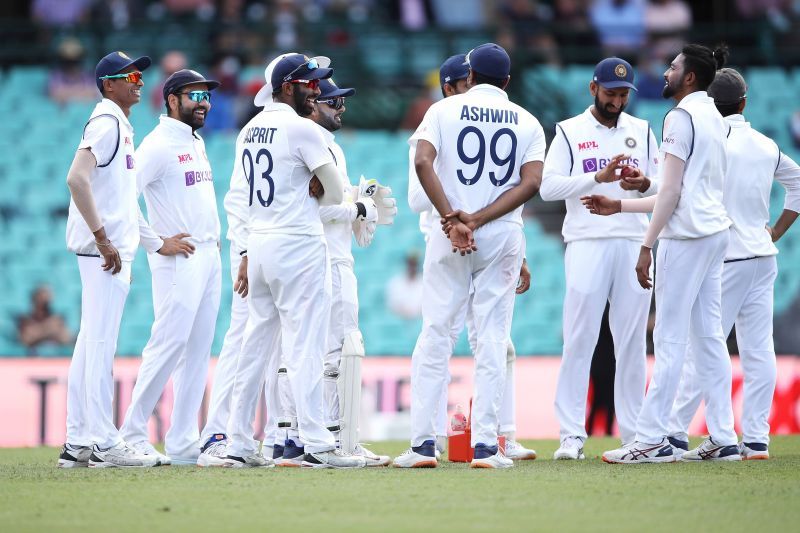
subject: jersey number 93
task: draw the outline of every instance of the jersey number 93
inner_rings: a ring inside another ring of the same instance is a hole
[[[256,153],[255,160],[249,149],[245,149],[242,156],[242,163],[246,179],[249,185],[249,205],[253,206],[254,193],[259,203],[264,207],[268,207],[272,203],[274,194],[274,182],[270,174],[273,169],[273,160],[270,152],[266,149],[262,148]],[[266,162],[266,169],[261,172],[261,178],[267,182],[268,192],[265,199],[262,193],[262,189],[257,187],[255,178],[256,166],[262,166],[263,160]]]

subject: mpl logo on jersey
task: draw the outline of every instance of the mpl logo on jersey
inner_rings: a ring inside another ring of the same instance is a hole
[[[587,158],[582,161],[583,173],[596,172],[606,167],[610,160],[603,158]],[[624,165],[628,165],[639,168],[639,160],[634,158],[634,159],[621,160],[620,164]]]
[[[185,182],[186,186],[191,186],[197,183],[204,182],[204,181],[209,182],[213,181],[212,177],[212,173],[209,169],[204,171],[189,171],[185,172]]]
[[[584,142],[578,143],[578,151],[582,151],[589,150],[599,149],[599,144],[595,141],[588,141]]]
[[[180,154],[177,156],[180,164],[182,164],[193,161],[191,154]]]

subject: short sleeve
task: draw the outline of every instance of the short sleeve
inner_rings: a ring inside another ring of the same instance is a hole
[[[692,153],[694,138],[694,130],[691,118],[688,112],[681,109],[672,109],[665,118],[663,135],[662,136],[661,152],[671,154],[686,162]]]
[[[430,142],[438,152],[441,147],[441,140],[439,123],[437,113],[438,105],[434,104],[428,110],[419,126],[409,139],[409,144],[415,147],[418,141],[423,140]]]
[[[333,157],[317,125],[309,120],[303,119],[308,124],[303,123],[295,130],[298,134],[291,141],[297,148],[297,153],[300,159],[309,170],[313,171],[328,163],[334,163]]]
[[[98,167],[107,166],[114,158],[119,145],[119,127],[118,120],[114,117],[110,115],[101,115],[93,118],[88,122],[84,129],[83,136],[78,148],[81,149],[89,149],[94,156]]]
[[[536,121],[532,126],[531,131],[533,132],[531,141],[525,153],[521,163],[524,164],[533,161],[539,161],[544,162],[546,150],[546,140],[542,126]]]

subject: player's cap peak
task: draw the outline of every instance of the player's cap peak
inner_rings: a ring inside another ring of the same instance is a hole
[[[441,65],[439,73],[440,82],[440,86],[444,86],[446,84],[451,84],[459,80],[468,78],[469,72],[469,66],[466,60],[466,54],[457,54],[450,57]]]
[[[747,97],[747,85],[742,75],[736,70],[732,68],[722,68],[716,72],[715,78],[707,90],[709,96],[714,99],[715,104],[735,104]]]
[[[171,74],[165,81],[163,89],[163,94],[165,101],[169,94],[173,94],[179,91],[179,89],[190,84],[201,83],[206,84],[209,90],[213,90],[220,86],[220,82],[215,80],[207,79],[197,71],[189,69],[182,69]]]
[[[132,65],[140,71],[146,70],[151,64],[151,59],[147,56],[142,56],[136,59],[131,59],[128,55],[121,51],[110,52],[97,63],[95,71],[96,84],[98,89],[102,91],[102,82],[101,77],[117,74]]]
[[[609,57],[599,62],[594,69],[593,81],[606,89],[621,88],[629,88],[635,90],[634,81],[634,72],[630,63],[623,59],[618,57]]]
[[[334,80],[331,78],[320,80],[320,95],[317,99],[324,99],[340,97],[349,97],[354,95],[356,91],[354,88],[342,88],[338,87]]]
[[[494,43],[485,43],[471,50],[466,56],[466,60],[471,70],[488,77],[496,79],[505,79],[509,76],[511,63],[509,55],[504,48]]]

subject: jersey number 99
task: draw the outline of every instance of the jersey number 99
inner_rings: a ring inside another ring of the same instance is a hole
[[[486,140],[481,130],[473,126],[468,126],[461,131],[457,139],[457,151],[460,159],[467,165],[477,165],[473,176],[469,178],[465,177],[464,173],[461,169],[457,169],[458,180],[465,185],[472,185],[478,182],[482,175],[486,161]],[[499,179],[493,170],[489,172],[489,178],[494,186],[503,186],[511,177],[515,167],[517,140],[515,133],[510,128],[500,128],[492,137],[489,144],[489,155],[493,163],[498,167],[506,167],[505,175]],[[478,145],[478,151],[473,155],[466,154],[464,144],[469,134],[473,134],[477,137]],[[502,137],[508,137],[510,141],[510,148],[508,154],[504,157],[499,156],[497,152],[498,144]]]
[[[268,207],[273,201],[274,189],[274,182],[270,174],[273,168],[273,160],[270,152],[266,149],[262,148],[256,153],[255,160],[250,150],[245,148],[242,157],[242,163],[246,179],[249,185],[249,206],[253,205],[254,194],[260,204],[264,207]],[[261,178],[267,182],[268,188],[268,193],[265,200],[262,194],[262,190],[257,188],[255,181],[256,166],[261,164],[263,158],[266,158],[266,169],[261,174]]]

